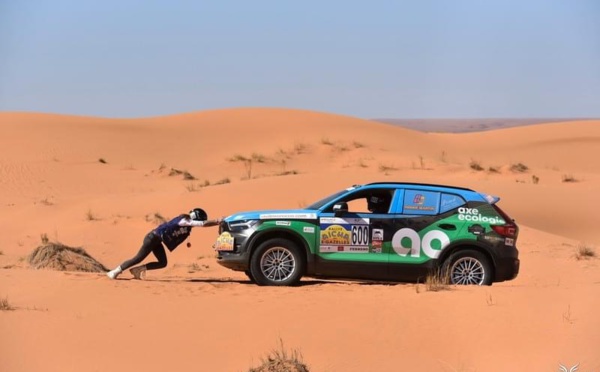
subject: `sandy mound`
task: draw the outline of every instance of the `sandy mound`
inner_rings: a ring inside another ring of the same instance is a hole
[[[106,267],[92,257],[82,248],[72,248],[56,242],[49,242],[36,248],[28,257],[28,261],[31,266],[36,269],[50,269],[62,271],[104,272],[109,271]]]

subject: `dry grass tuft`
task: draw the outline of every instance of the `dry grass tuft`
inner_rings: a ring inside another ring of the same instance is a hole
[[[92,257],[82,248],[75,248],[64,245],[58,242],[49,242],[36,248],[27,258],[28,263],[35,269],[51,269],[61,271],[103,272],[109,271],[106,267]]]
[[[500,173],[500,167],[495,166],[491,166],[489,167],[488,168],[488,172],[491,173]]]
[[[150,215],[146,215],[146,218],[145,218],[147,222],[151,222],[155,224],[155,225],[159,225],[165,222],[167,222],[168,219],[158,212],[153,213],[155,214]]]
[[[100,219],[95,215],[91,209],[87,209],[89,210],[86,213],[86,219],[89,221],[96,221]]]
[[[231,180],[228,178],[224,178],[220,180],[215,182],[214,185],[221,185],[231,183]]]
[[[524,173],[528,171],[529,169],[529,167],[528,166],[524,164],[519,162],[520,163],[513,164],[510,166],[510,170],[515,173]]]
[[[578,178],[577,180],[573,175],[563,175],[562,180],[562,182],[568,183],[572,183],[579,182]]]
[[[15,307],[10,304],[7,297],[0,299],[0,311],[10,311],[15,310]]]
[[[280,338],[280,344],[278,348],[271,351],[266,358],[262,359],[262,364],[258,367],[249,369],[248,372],[309,372],[308,366],[303,362],[301,353],[295,349],[290,351],[286,350],[282,341]]]
[[[478,161],[473,160],[469,163],[469,167],[474,170],[477,171],[483,171],[484,169]]]
[[[439,269],[434,269],[425,279],[425,286],[427,291],[437,292],[450,289],[449,282],[449,277],[448,273],[443,271]]]
[[[169,176],[175,176],[182,175],[184,180],[196,180],[196,176],[195,178],[191,173],[186,170],[180,170],[175,168],[171,168],[170,173],[169,171]],[[163,169],[162,166],[161,164],[161,169]]]
[[[392,171],[394,171],[398,170],[398,168],[392,165],[379,164],[379,171],[384,173],[386,174]]]
[[[596,257],[596,253],[593,247],[589,246],[585,244],[580,244],[577,248],[577,250],[575,254],[576,259],[579,260],[585,259],[585,260],[594,258]]]

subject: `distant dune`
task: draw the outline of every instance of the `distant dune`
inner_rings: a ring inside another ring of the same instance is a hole
[[[522,126],[560,122],[588,120],[600,120],[599,118],[491,118],[469,119],[408,119],[378,118],[373,121],[386,123],[424,132],[437,132],[456,133],[475,132],[506,128]]]
[[[579,363],[582,371],[600,370],[600,318],[596,315],[600,277],[598,211],[600,200],[600,120],[530,120],[402,121],[396,125],[346,116],[291,109],[240,108],[140,119],[113,119],[30,113],[0,113],[0,244],[0,299],[15,310],[0,311],[0,371],[172,370],[247,371],[282,339],[287,347],[300,349],[312,372],[345,372],[414,370],[439,371],[549,371]],[[260,208],[298,208],[353,184],[377,181],[403,181],[459,185],[502,197],[499,203],[522,228],[517,242],[521,255],[521,272],[515,280],[483,288],[459,287],[439,292],[427,292],[423,285],[307,280],[298,288],[263,288],[249,283],[243,273],[232,272],[216,264],[212,246],[219,232],[214,228],[197,229],[191,234],[192,248],[180,247],[170,255],[167,269],[150,273],[146,281],[133,281],[126,272],[121,280],[111,281],[103,274],[32,270],[25,259],[44,237],[83,249],[104,265],[112,268],[136,253],[145,234],[159,221],[198,206],[207,210],[210,217],[226,216],[239,211]],[[581,258],[576,255],[582,247],[596,253],[596,257]],[[440,127],[456,133],[436,133]],[[147,352],[156,349],[160,358]]]

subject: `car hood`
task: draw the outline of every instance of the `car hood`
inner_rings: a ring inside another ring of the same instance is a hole
[[[262,210],[239,212],[229,216],[224,220],[227,222],[232,222],[244,220],[312,220],[317,219],[318,211],[310,209],[292,209],[288,210]]]

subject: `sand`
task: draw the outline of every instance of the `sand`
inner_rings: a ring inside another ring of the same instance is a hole
[[[345,116],[306,111],[269,108],[244,108],[198,112],[173,116],[124,120],[27,113],[0,113],[0,226],[0,297],[15,309],[0,312],[0,371],[245,371],[257,365],[282,339],[286,347],[300,351],[312,372],[421,370],[430,371],[547,371],[580,364],[579,371],[600,371],[600,317],[595,313],[600,304],[600,231],[596,226],[600,184],[600,121],[561,122],[461,134],[421,132]],[[428,292],[424,286],[411,283],[367,283],[305,278],[298,288],[255,287],[243,275],[217,265],[212,245],[218,234],[215,227],[194,229],[191,249],[182,246],[170,254],[168,268],[149,273],[145,281],[132,280],[127,272],[114,282],[99,273],[31,269],[26,258],[41,242],[41,236],[83,249],[106,267],[114,267],[137,251],[146,232],[156,226],[157,217],[167,218],[200,206],[212,217],[226,216],[245,209],[299,208],[349,185],[377,181],[405,181],[450,184],[501,196],[499,204],[522,227],[517,243],[521,256],[521,273],[515,280],[486,287],[453,287],[446,291]],[[582,246],[596,252],[596,257],[581,260],[575,256]],[[242,159],[254,159],[250,168]]]

